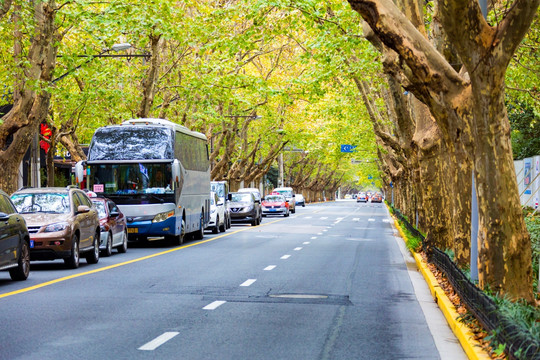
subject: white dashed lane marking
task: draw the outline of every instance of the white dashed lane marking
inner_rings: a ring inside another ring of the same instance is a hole
[[[302,250],[302,247],[298,247],[294,248],[294,251],[298,251]]]
[[[302,245],[307,245],[311,243],[307,241],[302,243],[304,244]]]
[[[251,285],[255,282],[256,282],[256,279],[249,279],[247,280],[239,286],[247,287]]]
[[[270,265],[265,268],[264,267],[264,271],[270,271],[276,268],[276,265]]]
[[[215,301],[202,308],[205,310],[214,310],[220,306],[226,303],[226,301]]]
[[[153,340],[138,348],[138,350],[149,351],[155,350],[158,347],[162,345],[179,334],[179,332],[165,332],[165,333],[159,336]]]
[[[280,258],[281,259],[287,259],[292,255],[285,255]]]

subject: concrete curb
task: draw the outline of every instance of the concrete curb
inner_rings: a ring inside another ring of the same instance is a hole
[[[426,263],[419,254],[411,251],[419,270],[422,274],[426,282],[435,301],[445,317],[449,326],[459,341],[468,358],[472,360],[486,360],[491,358],[486,351],[482,349],[481,345],[478,341],[474,339],[473,333],[470,328],[457,320],[459,316],[454,306],[445,294],[444,290],[440,288],[438,282]],[[406,237],[396,218],[393,217],[395,226],[398,230],[403,240],[406,241]]]

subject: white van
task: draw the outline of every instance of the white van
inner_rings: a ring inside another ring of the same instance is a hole
[[[289,209],[291,213],[295,213],[295,195],[292,187],[279,187],[281,188],[276,188],[271,192],[274,193],[278,193],[284,196],[289,204]]]

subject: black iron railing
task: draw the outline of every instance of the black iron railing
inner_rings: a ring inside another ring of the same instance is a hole
[[[428,254],[428,261],[436,266],[440,271],[444,273],[465,306],[482,325],[487,332],[495,334],[498,343],[505,345],[505,353],[512,359],[540,360],[540,340],[534,337],[525,329],[518,326],[500,312],[496,303],[474,284],[467,277],[450,258],[446,253],[434,247],[430,247]],[[410,224],[400,211],[394,208],[393,211],[396,216],[407,228],[413,235],[422,239],[423,247],[425,250],[425,237],[415,228]]]

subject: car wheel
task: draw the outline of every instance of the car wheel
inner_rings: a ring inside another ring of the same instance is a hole
[[[216,219],[216,224],[214,228],[212,229],[212,233],[214,234],[218,234],[219,232],[219,216],[217,216]]]
[[[226,229],[230,229],[231,227],[231,221],[230,217],[227,217],[227,222]]]
[[[65,265],[71,269],[75,269],[79,267],[80,258],[79,255],[79,241],[77,235],[73,235],[72,240],[71,253],[69,257],[64,259]]]
[[[225,232],[226,230],[226,220],[224,220],[222,225],[219,226],[220,233],[221,232]]]
[[[9,273],[12,280],[19,281],[25,280],[28,278],[30,270],[30,252],[28,244],[26,241],[23,241],[18,261],[18,266],[9,270]]]
[[[118,247],[117,248],[118,253],[125,253],[127,252],[128,240],[127,230],[125,230],[123,234],[123,237],[122,244]]]
[[[194,232],[193,236],[195,240],[199,240],[203,239],[204,235],[204,228],[203,215],[201,212],[200,219],[200,226],[198,230]]]
[[[112,252],[112,233],[109,232],[107,238],[107,242],[106,247],[103,251],[103,256],[107,257],[111,256]]]
[[[86,260],[88,264],[97,264],[99,261],[99,253],[100,255],[99,246],[99,235],[100,235],[99,231],[97,231],[94,237],[94,247],[92,251],[90,251],[86,257]]]

